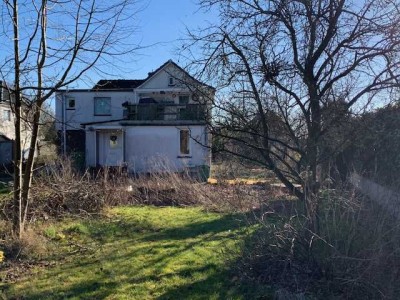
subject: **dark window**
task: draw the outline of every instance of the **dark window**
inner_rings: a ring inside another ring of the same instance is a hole
[[[190,154],[189,143],[190,138],[189,131],[190,130],[180,130],[180,154],[185,155],[186,155]]]
[[[188,104],[189,102],[189,96],[187,95],[182,95],[184,96],[179,96],[179,104]]]
[[[94,97],[94,114],[97,115],[111,115],[111,98],[109,97]]]
[[[175,81],[173,77],[169,77],[168,85],[170,86],[174,86],[175,85]]]
[[[67,103],[67,109],[75,109],[75,99],[73,98],[68,98]]]

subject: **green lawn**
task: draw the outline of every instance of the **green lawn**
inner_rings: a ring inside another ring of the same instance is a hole
[[[237,277],[229,269],[234,263],[244,239],[253,232],[254,228],[241,221],[241,216],[223,214],[207,213],[198,208],[187,208],[122,207],[109,210],[107,217],[78,222],[74,221],[65,221],[42,230],[52,238],[56,250],[52,259],[58,261],[56,266],[45,269],[37,269],[34,273],[12,284],[0,284],[0,300],[2,289],[7,298],[40,299],[250,299],[256,291],[251,287],[238,285]]]

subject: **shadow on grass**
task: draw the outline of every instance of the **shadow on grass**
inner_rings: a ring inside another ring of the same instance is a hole
[[[105,282],[94,280],[87,280],[71,285],[67,287],[61,287],[62,283],[58,286],[56,286],[51,289],[41,292],[31,293],[14,298],[9,299],[30,299],[34,300],[53,299],[82,299],[80,295],[84,295],[84,299],[103,299],[109,296],[113,295],[114,291],[117,287],[117,283],[113,282]]]
[[[89,242],[97,250],[86,253],[70,255],[59,267],[47,270],[35,277],[32,281],[27,279],[22,285],[15,288],[8,285],[6,294],[13,298],[24,297],[24,299],[102,299],[109,296],[122,297],[129,299],[153,298],[164,299],[247,299],[246,292],[239,288],[236,281],[231,281],[230,264],[234,262],[234,256],[227,247],[237,248],[246,235],[245,225],[243,215],[223,215],[202,219],[199,212],[199,218],[187,219],[180,226],[172,227],[167,224],[162,228],[153,225],[151,220],[138,220],[133,218],[119,217],[108,221],[96,220],[87,225],[89,233],[73,236],[83,239],[79,243]]]
[[[179,228],[173,228],[160,230],[159,232],[150,234],[150,235],[144,237],[143,241],[170,240],[182,240],[196,238],[203,235],[212,235],[214,236],[219,233],[224,232],[228,233],[241,227],[245,226],[243,215],[226,215],[218,219],[205,222],[195,222]]]

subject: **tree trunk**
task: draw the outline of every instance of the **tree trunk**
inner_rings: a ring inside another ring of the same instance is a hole
[[[14,53],[15,73],[13,95],[15,98],[14,110],[15,108],[15,130],[14,163],[14,185],[13,190],[14,194],[13,199],[14,208],[13,223],[13,232],[20,237],[22,236],[24,229],[22,220],[23,208],[23,204],[21,200],[22,169],[22,160],[21,137],[21,109],[22,103],[20,89],[20,70],[19,47],[19,32],[18,9],[18,5],[17,0],[13,0],[13,22],[14,44]]]
[[[34,109],[34,113],[32,123],[32,135],[30,139],[30,146],[28,156],[24,170],[24,174],[22,182],[21,193],[21,201],[23,205],[24,211],[23,209],[22,221],[23,227],[25,224],[28,212],[29,200],[30,193],[29,193],[31,186],[33,169],[34,165],[36,148],[39,132],[39,124],[41,112],[39,104],[36,104]]]

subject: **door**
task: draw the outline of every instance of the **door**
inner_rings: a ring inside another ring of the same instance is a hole
[[[0,142],[0,165],[5,164],[11,163],[12,161],[12,143],[11,141],[8,141],[4,142]]]
[[[99,164],[102,166],[121,166],[124,161],[123,142],[124,144],[123,138],[123,134],[122,130],[115,130],[113,131],[101,131],[99,134],[99,141],[98,145],[99,149]]]

